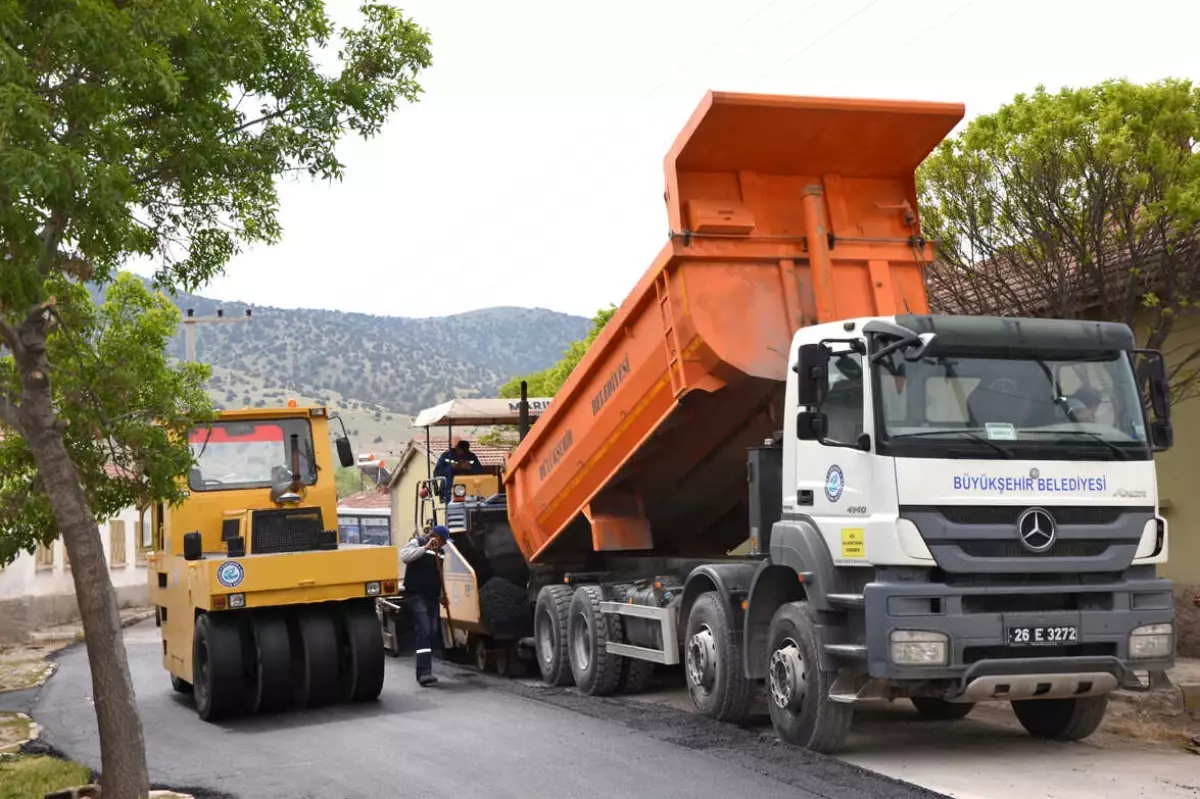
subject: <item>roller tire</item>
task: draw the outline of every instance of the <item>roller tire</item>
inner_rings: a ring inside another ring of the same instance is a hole
[[[573,679],[568,653],[568,619],[573,590],[564,584],[544,587],[539,593],[535,608],[535,646],[539,668],[543,681],[550,686],[561,687],[570,685]]]
[[[251,617],[249,625],[252,643],[251,654],[253,658],[254,688],[252,701],[254,712],[262,714],[272,713],[288,709],[292,703],[294,694],[291,646],[287,622],[280,614],[268,611],[255,611]]]
[[[819,668],[820,643],[815,613],[806,601],[785,603],[777,609],[770,623],[768,635],[768,658],[767,669],[768,705],[773,728],[777,736],[786,743],[824,754],[831,754],[840,749],[849,733],[852,720],[852,705],[832,701],[829,694],[835,675]],[[802,703],[798,710],[780,706],[772,694],[771,657],[788,640],[795,642],[803,660],[804,692]]]
[[[294,696],[294,706],[298,708],[316,708],[336,702],[340,691],[338,646],[335,622],[327,608],[317,605],[296,607],[289,618]]]
[[[718,720],[736,723],[744,721],[752,708],[754,684],[744,675],[740,647],[729,620],[727,609],[717,592],[711,591],[702,594],[696,599],[690,610],[684,636],[685,654],[693,636],[699,634],[707,627],[712,638],[715,652],[712,683],[709,687],[694,682],[685,662],[685,674],[692,703],[701,713]]]
[[[193,684],[172,674],[170,678],[172,689],[177,693],[184,695],[192,695],[194,692]]]
[[[573,677],[578,688],[585,694],[593,696],[607,696],[616,692],[621,675],[623,658],[606,652],[607,641],[620,641],[620,621],[600,611],[600,603],[604,600],[600,586],[588,585],[579,587],[573,596],[568,620],[569,660]]]
[[[1084,739],[1093,734],[1103,722],[1108,706],[1108,695],[1090,697],[1015,701],[1010,703],[1018,720],[1028,733],[1034,737],[1062,741],[1076,741]]]
[[[195,622],[193,641],[193,686],[197,713],[202,720],[210,722],[245,715],[250,705],[245,675],[242,638],[237,620],[226,615],[205,613],[198,616]]]
[[[379,620],[371,607],[357,602],[347,602],[342,604],[336,617],[339,652],[339,678],[340,684],[339,699],[346,702],[361,702],[375,700],[382,691],[385,671],[385,660],[383,635]]]
[[[932,721],[950,721],[962,719],[971,713],[974,708],[974,703],[952,703],[936,697],[911,697],[910,701],[921,718]]]

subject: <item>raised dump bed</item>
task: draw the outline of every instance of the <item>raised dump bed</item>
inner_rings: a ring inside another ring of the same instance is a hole
[[[918,237],[913,170],[964,115],[963,105],[786,97],[709,92],[665,160],[670,239],[509,461],[505,478],[510,522],[523,553],[533,564],[575,563],[593,553],[641,552],[664,556],[720,557],[747,539],[746,449],[779,432],[787,357],[793,333],[802,326],[861,316],[928,312],[921,271],[933,248]]]

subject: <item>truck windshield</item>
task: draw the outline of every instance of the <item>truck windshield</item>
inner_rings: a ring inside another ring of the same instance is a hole
[[[317,481],[311,427],[305,419],[283,419],[279,420],[240,422],[216,422],[211,428],[197,427],[190,432],[189,441],[196,462],[189,475],[189,488],[194,491],[215,491],[267,487],[292,479],[290,446],[294,434],[299,447],[301,484],[312,485]]]
[[[1123,353],[1057,354],[1055,360],[1007,352],[1003,357],[951,352],[938,352],[910,363],[897,352],[876,365],[880,449],[896,456],[944,457],[950,447],[960,457],[999,458],[1045,458],[1061,460],[1119,460],[1151,458],[1142,408],[1129,358]]]

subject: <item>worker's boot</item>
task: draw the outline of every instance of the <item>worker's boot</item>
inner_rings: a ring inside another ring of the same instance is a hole
[[[423,687],[428,687],[438,683],[438,678],[431,674],[422,674],[417,677],[418,684]]]

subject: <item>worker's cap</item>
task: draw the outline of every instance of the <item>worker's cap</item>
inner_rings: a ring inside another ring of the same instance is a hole
[[[442,525],[437,525],[432,530],[432,534],[440,538],[444,541],[448,540],[450,532],[446,526]]]

